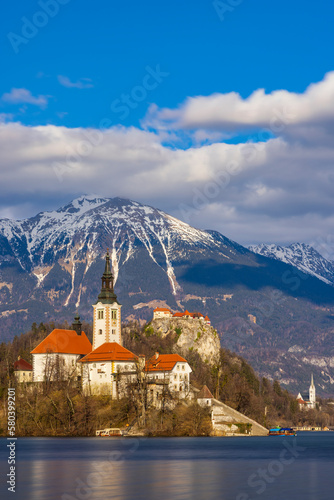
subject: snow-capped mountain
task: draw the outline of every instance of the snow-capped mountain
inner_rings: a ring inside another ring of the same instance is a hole
[[[298,361],[307,371],[309,359],[323,364],[326,356],[331,356],[321,375],[324,385],[334,382],[334,374],[330,372],[334,362],[333,329],[331,322],[334,315],[334,288],[314,276],[318,275],[330,282],[332,278],[313,267],[313,276],[309,275],[309,264],[302,271],[279,260],[260,255],[232,241],[216,231],[198,230],[158,209],[129,200],[117,198],[83,196],[56,210],[42,213],[28,219],[17,221],[5,219],[0,220],[0,340],[12,339],[14,335],[28,330],[33,322],[70,321],[78,308],[82,320],[92,321],[92,304],[96,302],[100,289],[106,249],[110,251],[115,279],[115,291],[122,306],[122,319],[151,320],[154,307],[169,307],[173,310],[196,310],[208,315],[213,325],[221,336],[223,345],[245,356],[261,374],[270,374],[283,381],[298,379],[284,353],[292,346],[299,346],[302,358]],[[307,252],[301,250],[301,260],[305,265]],[[248,322],[248,315],[256,318],[256,324]]]
[[[62,267],[70,272],[73,285],[64,305],[69,303],[70,297],[77,292],[76,308],[80,306],[80,291],[74,289],[78,264],[85,261],[84,277],[93,263],[98,257],[103,258],[108,245],[111,255],[114,275],[116,284],[120,267],[126,263],[138,247],[145,248],[150,259],[164,271],[169,280],[172,293],[176,294],[180,287],[176,280],[172,262],[183,253],[196,248],[197,253],[215,248],[223,256],[229,259],[234,243],[217,233],[198,230],[157,209],[132,201],[119,198],[109,199],[91,195],[78,198],[67,205],[55,211],[43,212],[32,218],[21,221],[0,220],[0,233],[5,239],[10,248],[10,256],[17,259],[22,269],[30,273],[36,277],[39,287],[56,263],[60,262]]]
[[[281,246],[273,244],[262,244],[249,246],[250,250],[258,254],[290,264],[296,267],[303,272],[314,276],[328,284],[334,285],[334,263],[327,260],[311,246],[301,243],[294,243],[288,246]]]

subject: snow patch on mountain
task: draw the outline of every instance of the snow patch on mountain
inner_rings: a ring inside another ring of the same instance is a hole
[[[136,252],[138,245],[143,245],[153,262],[165,272],[170,284],[172,293],[176,295],[182,290],[176,278],[173,262],[192,248],[201,251],[216,248],[226,259],[230,259],[227,247],[216,234],[196,229],[158,209],[125,199],[100,197],[95,195],[83,195],[57,210],[40,213],[32,218],[16,221],[6,219],[0,220],[0,234],[6,239],[13,254],[23,269],[33,274],[38,280],[37,287],[40,287],[46,275],[45,269],[50,270],[56,262],[60,262],[63,269],[71,275],[72,286],[63,305],[67,306],[73,297],[78,262],[86,263],[85,275],[95,258],[103,256],[109,244],[114,275],[116,284],[121,266]],[[80,305],[81,289],[76,298],[76,305]],[[108,243],[101,239],[101,234],[106,235]],[[164,261],[160,260],[162,254]]]
[[[262,244],[249,246],[249,250],[253,252],[270,258],[275,259],[294,266],[306,273],[314,276],[328,284],[334,285],[334,266],[333,262],[327,260],[312,247],[302,243],[294,243],[288,246],[281,246],[273,244]]]

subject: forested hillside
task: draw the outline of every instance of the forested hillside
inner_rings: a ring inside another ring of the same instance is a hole
[[[225,349],[221,349],[219,364],[213,365],[203,362],[196,351],[190,349],[187,359],[192,368],[191,383],[194,387],[199,388],[206,384],[215,397],[267,427],[278,424],[285,425],[305,423],[323,425],[334,425],[334,414],[322,401],[323,411],[299,412],[295,396],[282,389],[277,381],[271,382],[265,378],[259,378],[249,364],[241,357]],[[19,435],[93,435],[96,428],[131,424],[136,418],[136,403],[129,398],[118,401],[111,401],[109,397],[83,396],[80,387],[58,382],[38,390],[31,383],[28,391],[26,387],[17,387],[17,430]],[[149,434],[178,435],[195,435],[208,434],[210,430],[210,422],[208,414],[196,405],[185,406],[180,404],[173,410],[165,410],[163,415],[157,410],[149,409],[150,418],[145,432]],[[27,361],[31,363],[30,351],[55,327],[68,328],[68,324],[42,324],[33,324],[31,330],[10,342],[0,344],[0,394],[2,402],[6,400],[7,387],[14,385],[13,364],[19,355]],[[141,328],[137,322],[131,322],[123,325],[124,346],[136,353],[150,357],[157,351],[164,353],[171,352],[177,341],[177,333],[171,334],[163,339],[151,333],[146,324]],[[93,337],[91,325],[85,323],[83,328],[89,338]],[[4,412],[2,403],[1,432],[5,436]]]

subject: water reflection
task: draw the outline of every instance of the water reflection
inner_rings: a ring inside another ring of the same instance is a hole
[[[249,479],[263,470],[270,471],[270,463],[277,461],[284,446],[284,440],[272,438],[190,439],[106,440],[96,439],[19,439],[18,486],[15,499],[51,500],[55,499],[70,500],[76,499],[163,500],[218,500],[250,500],[256,498],[267,500],[332,500],[333,493],[334,432],[326,436],[312,434],[298,437],[298,445],[305,448],[291,465],[285,465],[276,477],[271,476],[269,481],[264,481],[264,490],[259,493],[260,487]],[[1,455],[0,470],[2,477],[5,469],[5,461]],[[12,498],[8,492],[4,497],[1,490],[1,498]]]

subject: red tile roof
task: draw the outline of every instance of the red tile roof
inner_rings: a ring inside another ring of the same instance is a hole
[[[14,370],[17,371],[24,371],[33,370],[33,369],[32,365],[23,359],[18,359],[14,364]]]
[[[87,354],[92,351],[92,346],[85,333],[83,332],[79,336],[74,330],[54,329],[30,354],[37,354],[51,352],[69,354]]]
[[[190,313],[187,309],[185,312],[177,312],[173,314],[173,317],[184,317],[186,316],[194,318],[204,318],[204,316],[202,313],[198,312],[194,312]],[[208,317],[206,315],[205,320],[210,321]]]
[[[163,312],[171,312],[170,309],[166,308],[162,308],[156,307],[158,308],[154,309],[154,312],[160,312],[158,311]]]
[[[146,371],[171,371],[174,367],[177,362],[187,363],[187,361],[178,354],[160,354],[157,359],[155,355],[146,363]]]
[[[194,318],[195,317],[201,318],[199,317],[204,317],[204,315],[198,312],[194,312],[192,313],[189,314]]]
[[[197,399],[213,399],[213,396],[211,392],[205,384],[197,395]]]
[[[138,359],[138,356],[133,353],[116,342],[110,343],[105,343],[100,346],[91,352],[79,361],[84,362],[89,362],[112,361],[132,361]]]

